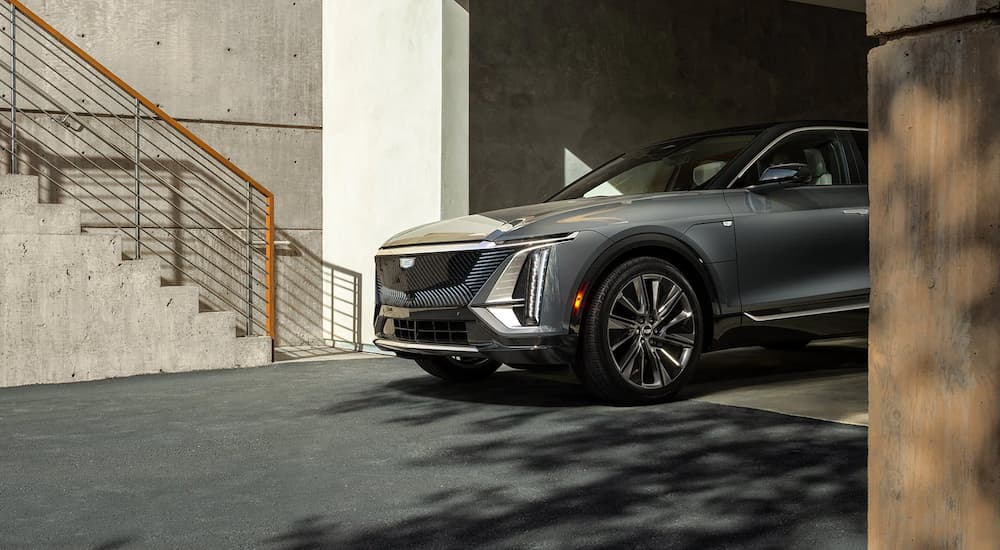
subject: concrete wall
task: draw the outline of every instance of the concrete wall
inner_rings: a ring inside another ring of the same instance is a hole
[[[870,85],[871,307],[869,358],[870,429],[869,434],[869,544],[871,548],[996,548],[1000,542],[1000,319],[1000,82],[1000,0],[868,0],[869,31],[885,42],[870,53],[869,64]]]
[[[278,251],[279,292],[278,344],[322,343],[322,211],[321,0],[94,0],[84,3],[72,0],[26,0],[26,5],[157,104],[275,193],[279,239],[292,243]],[[106,225],[97,218],[84,214],[85,228]],[[49,191],[43,188],[43,200]]]
[[[374,252],[390,236],[412,226],[438,220],[446,210],[449,216],[464,213],[463,127],[462,90],[468,87],[461,68],[445,68],[448,63],[464,64],[463,16],[452,0],[398,0],[371,2],[337,0],[324,3],[324,234],[323,255],[327,268],[327,279],[335,284],[327,304],[332,313],[330,339],[342,342],[360,322],[364,344],[373,340]],[[357,320],[355,286],[348,281],[361,281],[363,307]]]
[[[864,14],[779,0],[628,0],[493,0],[471,3],[470,142],[470,208],[472,212],[536,201],[547,196],[564,184],[566,159],[574,157],[592,167],[623,151],[686,132],[772,120],[804,118],[840,118],[863,120],[866,116],[865,56],[872,43],[866,38]]]

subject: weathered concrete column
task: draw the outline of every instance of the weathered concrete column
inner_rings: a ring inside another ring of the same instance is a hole
[[[867,0],[868,32],[883,42],[869,55],[870,109],[871,276],[872,284],[870,339],[869,536],[871,548],[1000,548],[1000,20],[1000,0]]]

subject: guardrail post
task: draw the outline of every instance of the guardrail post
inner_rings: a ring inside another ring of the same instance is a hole
[[[246,336],[251,336],[253,329],[253,245],[252,218],[252,209],[253,189],[248,181],[246,185],[247,190],[246,201],[246,222],[247,226],[246,243],[247,267],[247,280],[246,305],[247,309],[246,318]]]
[[[134,159],[135,207],[135,259],[141,259],[141,195],[140,162],[141,158],[140,141],[140,103],[138,99],[135,99],[135,113],[134,124],[135,128]]]
[[[18,174],[18,163],[16,142],[17,128],[17,110],[16,106],[17,94],[17,80],[16,73],[17,69],[16,46],[16,6],[12,3],[10,4],[11,38],[11,55],[12,59],[11,66],[11,106],[10,151],[10,174]]]

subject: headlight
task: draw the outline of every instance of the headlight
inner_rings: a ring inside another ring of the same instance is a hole
[[[525,248],[515,253],[507,263],[488,295],[485,304],[488,311],[508,328],[531,327],[539,326],[547,273],[553,248],[557,243],[572,240],[574,234],[558,239],[548,239],[525,242]]]
[[[532,251],[529,258],[527,267],[521,271],[527,272],[527,279],[526,300],[524,310],[524,319],[523,324],[527,326],[538,326],[540,314],[542,294],[551,250],[551,245],[547,247]]]

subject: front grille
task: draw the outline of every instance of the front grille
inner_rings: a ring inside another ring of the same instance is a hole
[[[380,278],[384,286],[403,291],[410,291],[443,288],[460,284],[464,281],[465,277],[474,267],[480,253],[475,251],[465,251],[463,252],[447,252],[410,256],[414,263],[412,267],[404,270],[400,265],[400,256],[382,256],[378,264]]]
[[[393,336],[399,340],[424,343],[447,344],[468,344],[468,332],[465,322],[455,321],[420,321],[400,319],[391,319]]]
[[[409,256],[377,256],[376,261],[376,284],[378,304],[412,308],[419,307],[459,307],[467,305],[497,269],[514,251],[508,248],[494,250],[446,252]],[[403,270],[399,258],[413,258],[413,266]]]

